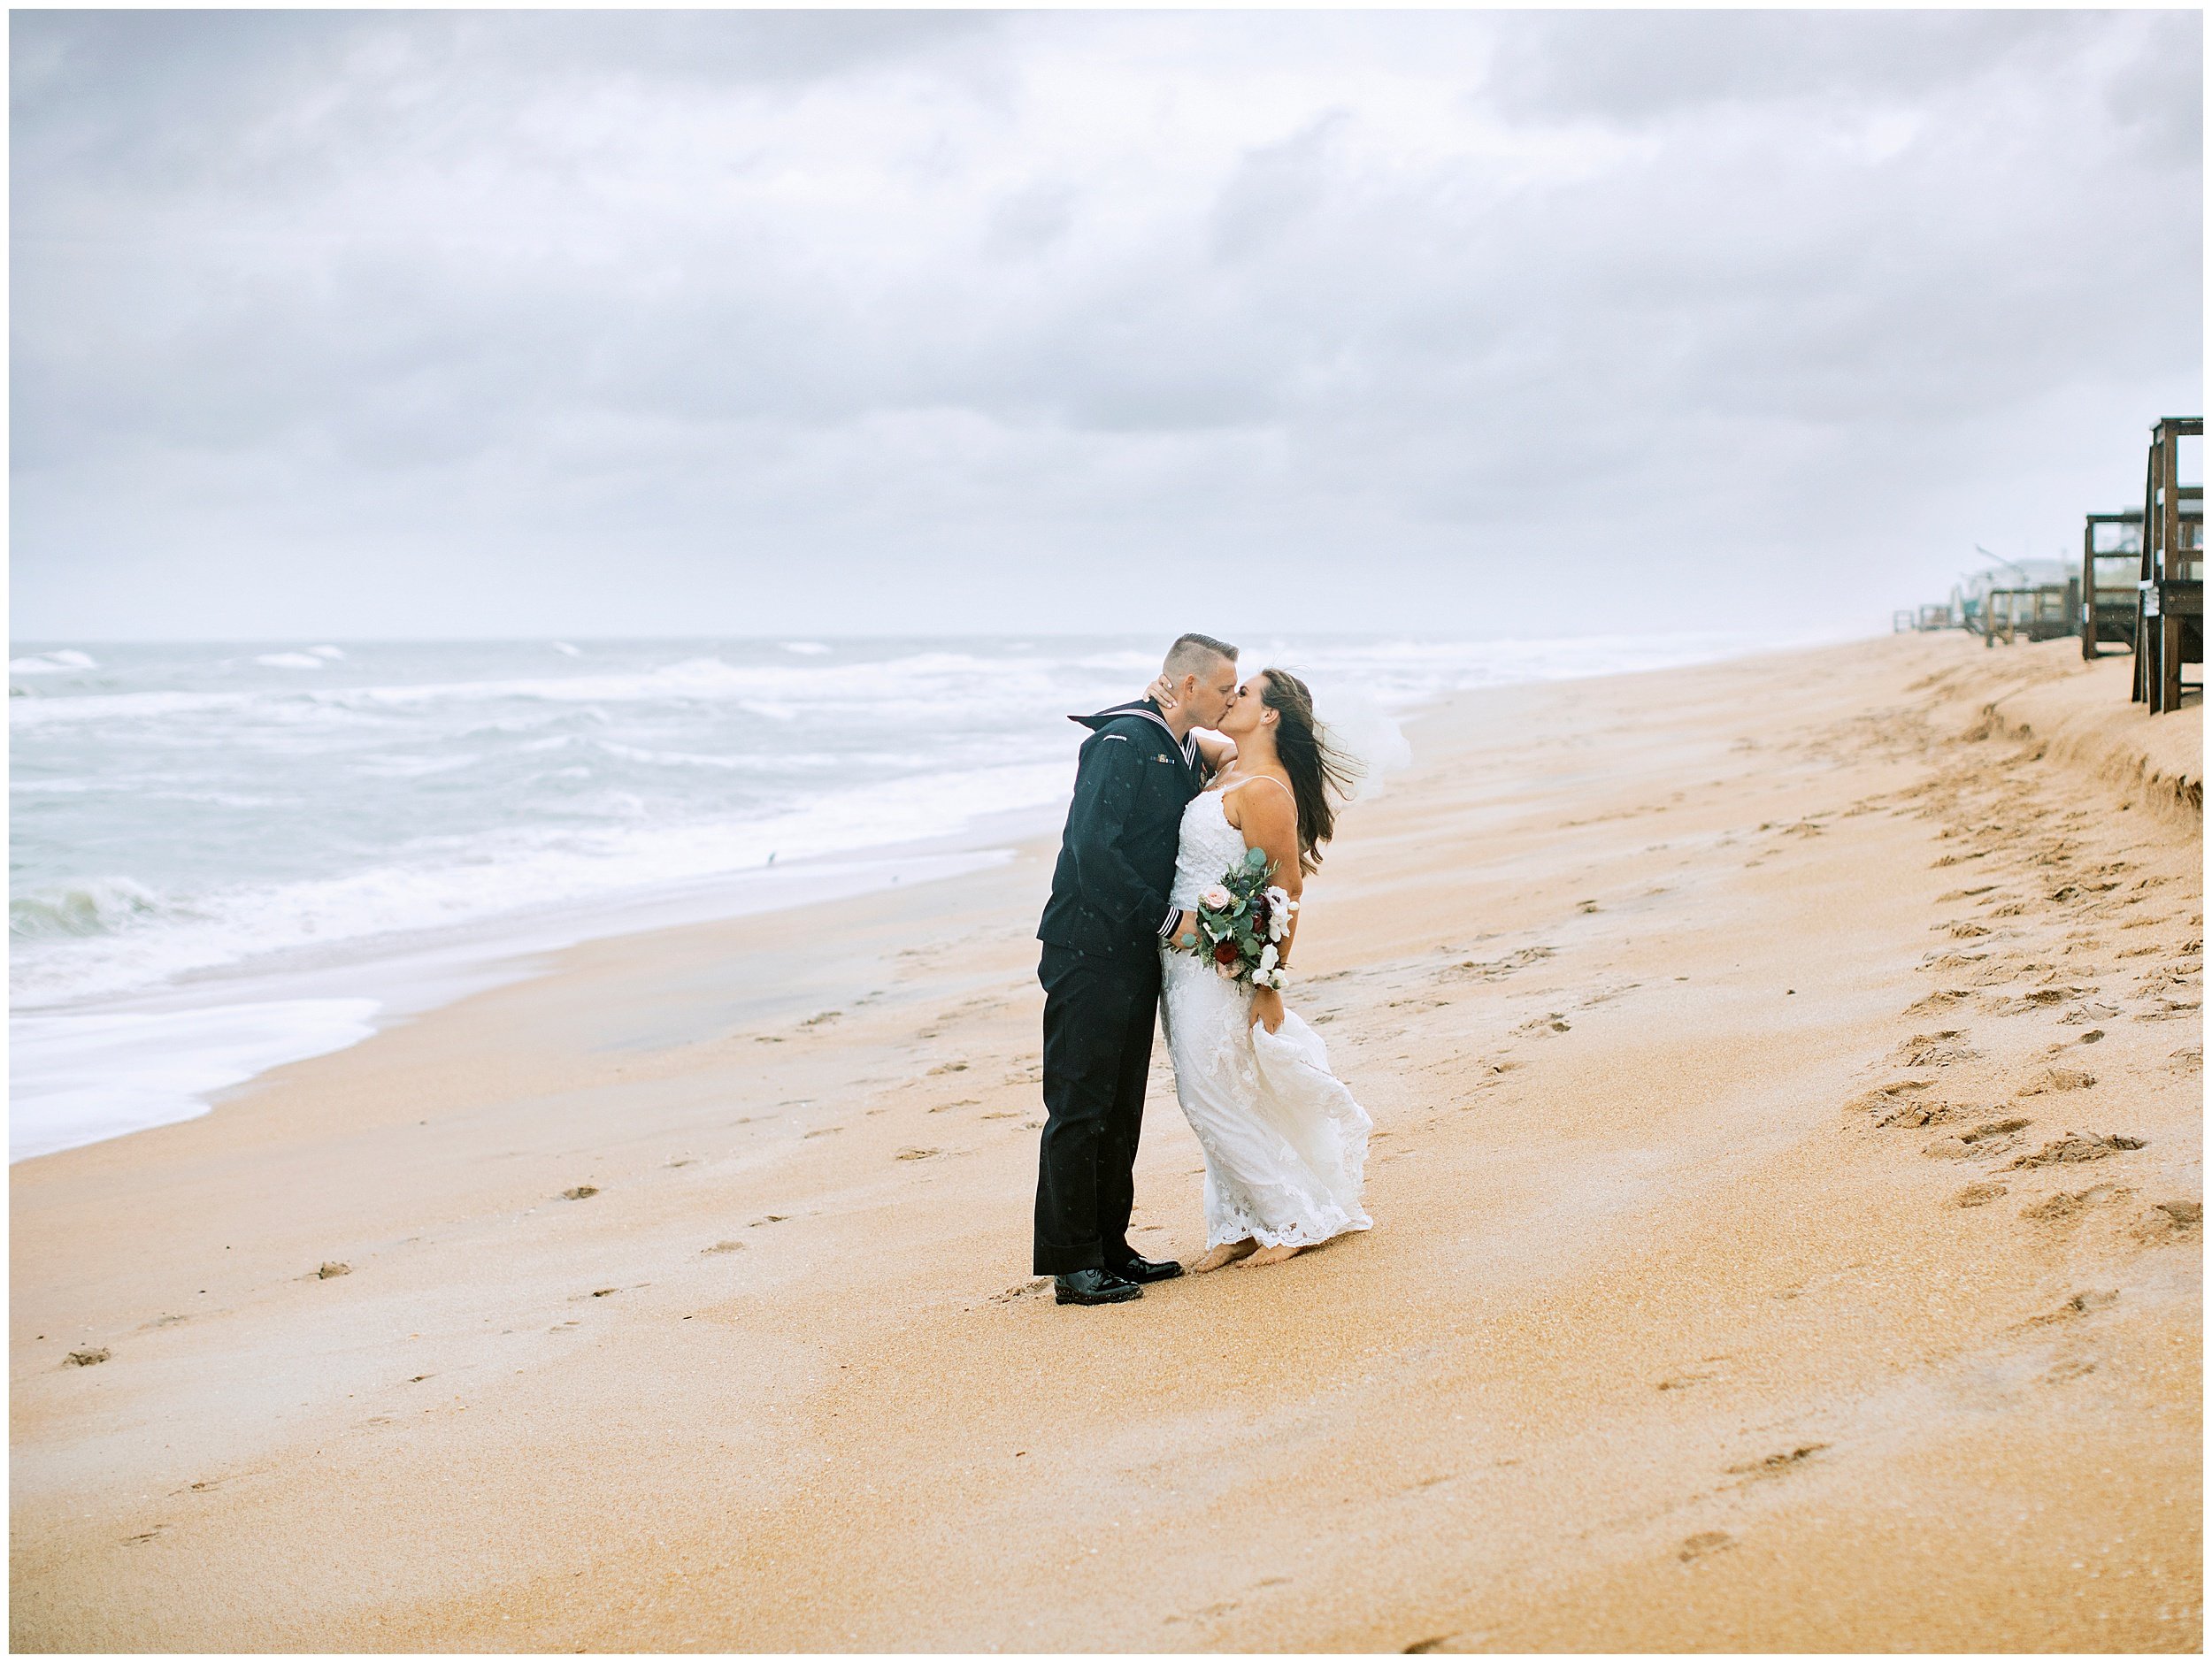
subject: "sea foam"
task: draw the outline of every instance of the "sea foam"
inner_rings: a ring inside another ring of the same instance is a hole
[[[286,988],[309,968],[412,952],[457,931],[497,934],[588,914],[602,933],[632,927],[647,897],[683,893],[695,912],[764,894],[763,874],[927,839],[962,839],[979,822],[1047,834],[1065,801],[1080,735],[1065,717],[1135,695],[1158,667],[1156,640],[323,643],[310,647],[30,643],[12,660],[12,989],[19,1018],[65,1025],[19,1031],[36,1089],[77,1125],[142,1123],[157,1097],[176,1107],[182,1085],[146,1086],[134,1035],[185,1033],[190,1023],[111,1030],[126,1060],[109,1069],[79,1023],[176,999],[234,1015],[208,1017],[207,1078],[362,1025],[358,1006],[291,1011]],[[1244,671],[1277,663],[1310,676],[1321,713],[1384,771],[1401,756],[1394,715],[1454,689],[1679,664],[1778,642],[1728,636],[1509,641],[1293,640],[1247,635]],[[103,1092],[136,1106],[104,1119],[92,1105]]]

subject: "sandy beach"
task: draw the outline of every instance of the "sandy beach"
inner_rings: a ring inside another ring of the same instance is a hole
[[[2200,1650],[2201,710],[2149,719],[2126,701],[2127,660],[2084,666],[2072,640],[1993,650],[1955,632],[1453,697],[1409,724],[1415,766],[1348,814],[1308,898],[1292,992],[1378,1123],[1367,1177],[1375,1229],[1277,1266],[1164,1284],[1125,1307],[1061,1309],[1026,1269],[1040,1104],[1034,929],[1052,851],[1034,845],[996,870],[814,908],[589,943],[547,958],[540,973],[257,1080],[203,1116],[12,1169],[12,1644],[18,1650]],[[1159,1056],[1137,1178],[1141,1250],[1190,1258],[1203,1249],[1195,1150]]]

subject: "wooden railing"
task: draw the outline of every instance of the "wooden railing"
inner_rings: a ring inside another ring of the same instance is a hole
[[[2178,441],[2203,435],[2202,418],[2167,418],[2154,425],[2147,463],[2142,545],[2139,568],[2133,698],[2156,715],[2180,708],[2186,692],[2202,696],[2202,681],[2184,682],[2181,671],[2185,663],[2202,664],[2203,510],[2201,486],[2183,486],[2178,481]]]

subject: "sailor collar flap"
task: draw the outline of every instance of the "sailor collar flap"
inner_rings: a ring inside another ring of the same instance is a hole
[[[1125,717],[1135,717],[1148,721],[1167,735],[1187,768],[1195,767],[1194,746],[1184,739],[1179,737],[1150,700],[1141,700],[1105,709],[1089,716],[1070,715],[1069,719],[1094,732],[1101,730],[1112,721]]]

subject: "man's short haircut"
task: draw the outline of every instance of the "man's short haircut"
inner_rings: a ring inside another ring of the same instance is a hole
[[[1235,646],[1203,634],[1193,632],[1180,635],[1167,652],[1164,666],[1164,672],[1171,677],[1202,674],[1210,670],[1217,658],[1234,663],[1240,651]]]

